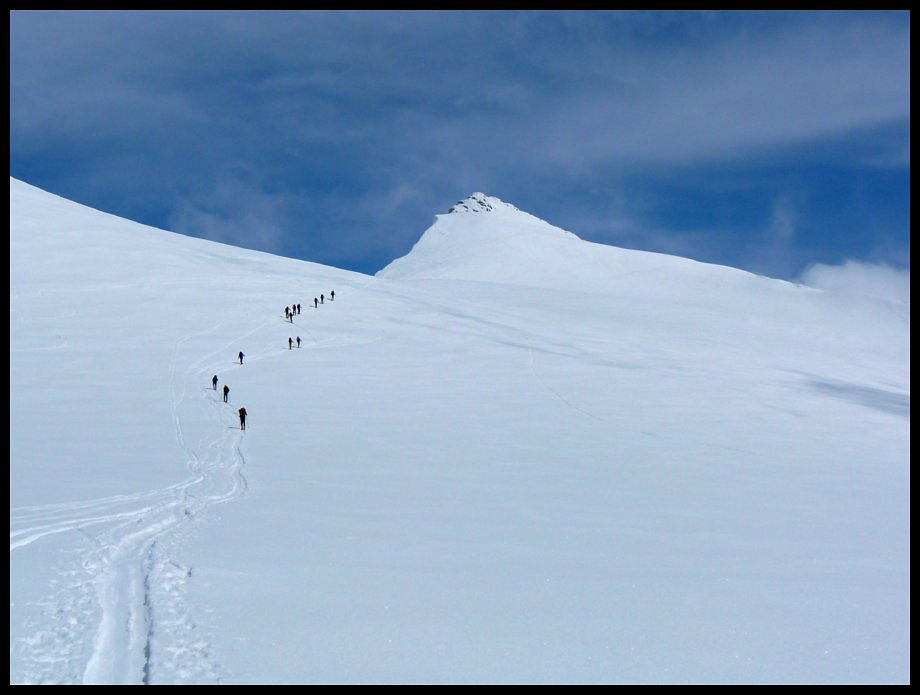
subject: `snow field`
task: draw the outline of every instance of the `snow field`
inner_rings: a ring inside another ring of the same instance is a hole
[[[413,252],[375,278],[171,235],[91,211],[11,180],[11,682],[287,683],[292,682],[893,682],[909,681],[909,307],[832,295],[684,259],[598,247],[485,197],[492,210],[442,215]],[[314,296],[332,289],[337,301],[307,309]],[[298,300],[304,312],[287,324],[282,307]],[[246,433],[238,431],[237,407],[249,411]],[[304,347],[288,351],[287,339],[298,334]],[[232,387],[228,406],[220,398],[222,384]]]

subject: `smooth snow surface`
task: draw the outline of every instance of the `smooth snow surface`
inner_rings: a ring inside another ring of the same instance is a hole
[[[409,255],[372,277],[171,234],[85,208],[10,179],[10,454],[10,683],[575,682],[909,682],[909,306],[823,292],[684,259],[591,244],[488,196],[477,194],[438,218]],[[210,385],[214,373],[231,388],[228,405]],[[287,323],[283,308],[298,301],[303,313]],[[246,432],[239,431],[238,407],[250,413]]]

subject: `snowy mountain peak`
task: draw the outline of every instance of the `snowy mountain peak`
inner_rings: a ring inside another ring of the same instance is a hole
[[[576,239],[576,235],[554,226],[542,219],[494,196],[477,192],[449,207],[447,215],[437,215],[437,219],[446,218],[456,225],[465,226],[469,224],[479,227],[490,227],[493,233],[500,233],[500,229],[509,230],[524,226],[534,229],[553,230],[554,234]],[[472,215],[468,213],[489,213],[486,215]]]
[[[552,261],[559,251],[557,246],[581,241],[576,235],[559,228],[496,197],[478,192],[452,206],[446,214],[436,215],[435,222],[423,235],[407,255],[392,262],[377,274],[382,277],[397,278],[422,278],[486,280],[545,286],[545,282],[533,277],[542,275],[541,268]]]
[[[378,272],[377,276],[392,279],[462,280],[637,297],[666,295],[673,300],[701,292],[710,301],[713,296],[734,293],[751,284],[789,284],[760,277],[739,269],[702,263],[677,256],[627,249],[586,241],[574,234],[492,196],[477,192],[450,208],[447,214],[436,215],[435,221],[406,255],[395,260]]]
[[[476,213],[485,212],[493,212],[497,210],[507,210],[520,212],[516,207],[496,197],[487,195],[480,192],[476,192],[464,200],[460,200],[448,210],[448,213],[461,213],[472,212]]]

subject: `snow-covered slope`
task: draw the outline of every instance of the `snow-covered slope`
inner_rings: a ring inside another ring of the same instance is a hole
[[[77,205],[10,179],[11,320],[11,682],[904,682],[909,680],[909,306],[835,295],[689,260],[593,245],[480,193],[437,220],[412,251],[374,278],[153,230]],[[228,404],[210,386],[212,374],[231,387]],[[304,312],[287,323],[282,310],[297,301]],[[241,433],[236,410],[243,404],[251,417]],[[300,335],[304,348],[288,350],[287,338]]]
[[[495,197],[476,193],[450,208],[448,214],[438,215],[407,256],[395,260],[377,274],[389,279],[436,279],[469,280],[523,285],[551,289],[649,297],[649,293],[662,300],[684,301],[688,293],[717,301],[733,288],[744,287],[754,291],[775,281],[732,268],[707,264],[669,255],[630,250],[585,241]]]

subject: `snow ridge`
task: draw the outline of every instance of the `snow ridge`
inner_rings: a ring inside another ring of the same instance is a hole
[[[448,213],[436,216],[434,223],[405,256],[395,260],[377,273],[380,278],[414,280],[459,280],[519,285],[535,288],[583,292],[644,298],[652,294],[668,301],[685,301],[691,296],[707,302],[728,297],[740,289],[772,286],[787,291],[791,283],[760,277],[741,270],[658,253],[632,250],[582,240],[578,236],[492,196],[475,193],[452,207]]]

